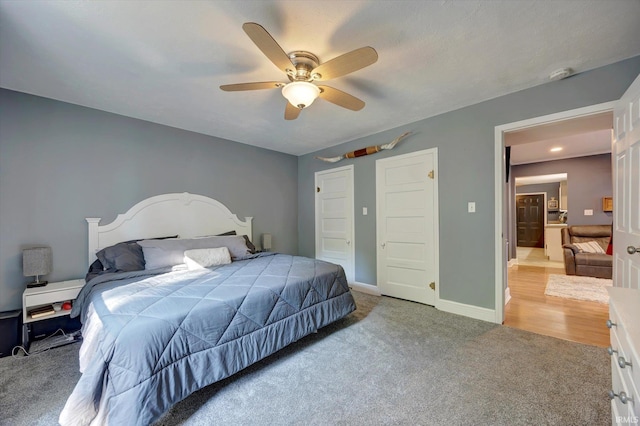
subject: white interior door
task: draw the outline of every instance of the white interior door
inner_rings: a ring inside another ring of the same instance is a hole
[[[614,131],[612,147],[612,154],[614,181],[614,226],[613,241],[614,249],[613,274],[614,286],[640,289],[640,77],[639,75],[614,108]]]
[[[354,204],[353,181],[353,165],[347,166],[315,173],[316,196],[315,200],[316,258],[341,265],[345,271],[348,282],[351,283],[355,280],[354,253]]]
[[[437,168],[437,149],[430,149],[376,161],[377,260],[377,283],[382,294],[427,304],[434,305],[438,297],[437,281],[438,271]]]

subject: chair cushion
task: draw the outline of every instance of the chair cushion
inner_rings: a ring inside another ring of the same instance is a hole
[[[605,254],[595,253],[575,253],[575,261],[576,265],[598,266],[603,267],[612,267],[612,261],[613,257],[609,255]]]

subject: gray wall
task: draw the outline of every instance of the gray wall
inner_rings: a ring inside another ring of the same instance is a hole
[[[440,277],[440,298],[448,300],[493,309],[495,304],[494,203],[494,126],[618,99],[640,72],[640,56],[612,65],[470,106],[300,157],[298,165],[298,213],[299,251],[301,255],[314,256],[314,172],[354,163],[355,197],[355,280],[364,283],[376,285],[375,204],[375,160],[437,146],[439,159]],[[330,165],[315,159],[315,155],[330,157],[364,147],[388,142],[408,129],[415,133],[400,143],[395,149]],[[467,213],[467,201],[475,201],[477,212],[472,214]],[[362,207],[369,207],[369,216],[361,216]]]
[[[274,251],[297,254],[297,157],[91,109],[7,90],[0,90],[0,311],[21,308],[21,293],[30,279],[22,276],[21,247],[30,244],[49,244],[53,250],[53,271],[47,278],[52,281],[84,277],[87,269],[87,235],[85,217],[101,217],[106,224],[136,203],[148,197],[168,192],[192,192],[217,199],[240,217],[254,216],[254,240],[265,232],[272,233]]]

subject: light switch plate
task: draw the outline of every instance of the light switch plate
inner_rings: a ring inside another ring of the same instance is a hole
[[[363,215],[367,215],[368,214],[368,210],[367,207],[363,207],[362,209],[362,213]]]
[[[476,212],[476,203],[474,202],[468,202],[468,211],[469,213],[473,213]]]
[[[593,216],[593,210],[591,209],[585,209],[584,211],[584,215],[587,216]]]

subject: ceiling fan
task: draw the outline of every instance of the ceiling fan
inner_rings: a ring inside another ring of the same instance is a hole
[[[371,47],[363,47],[337,57],[321,64],[316,55],[306,51],[294,51],[287,54],[267,31],[257,23],[250,22],[243,24],[243,29],[249,37],[257,46],[278,68],[286,73],[290,82],[286,83],[274,81],[245,83],[224,85],[219,87],[225,91],[240,91],[281,88],[283,96],[288,100],[285,110],[285,119],[292,120],[298,117],[302,109],[307,107],[318,97],[342,107],[355,111],[361,110],[365,104],[362,100],[330,86],[313,84],[317,81],[323,81],[343,76],[368,66],[376,62],[378,58],[376,50]]]

